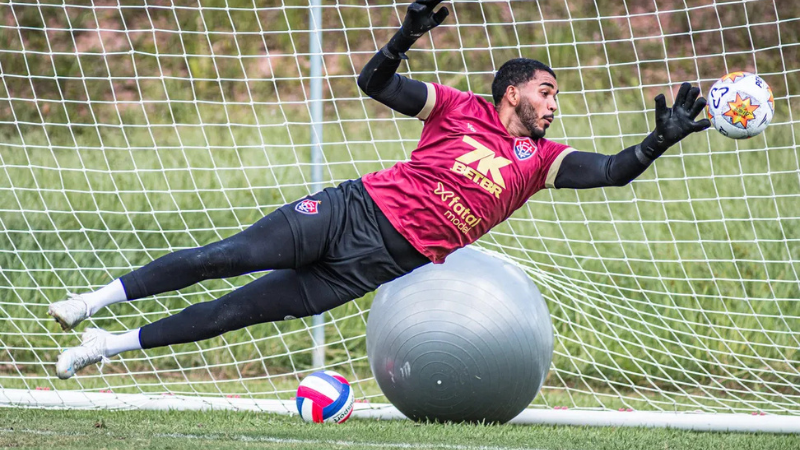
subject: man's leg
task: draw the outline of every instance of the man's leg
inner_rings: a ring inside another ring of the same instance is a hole
[[[139,337],[142,348],[146,349],[199,341],[212,338],[222,334],[256,324],[293,319],[311,315],[307,308],[302,287],[301,278],[296,270],[287,269],[274,271],[213,301],[194,304],[178,313],[142,327]]]
[[[148,264],[123,276],[97,291],[71,296],[68,300],[52,304],[48,312],[66,331],[110,304],[142,298],[164,292],[178,290],[204,280],[231,277],[262,270],[292,268],[297,264],[294,238],[288,221],[282,211],[274,211],[243,231],[223,240],[201,247],[177,251],[163,256]]]
[[[314,307],[310,310],[305,299],[304,285],[316,303],[329,309],[349,301],[337,296],[325,282],[309,276],[305,270],[284,269],[272,272],[216,300],[192,305],[177,313],[136,330],[115,334],[96,329],[86,330],[83,345],[66,350],[59,357],[56,368],[58,378],[67,379],[84,367],[126,351],[160,347],[203,340],[251,325],[303,317],[319,313]]]
[[[382,233],[370,199],[362,191],[358,182],[350,182],[326,194],[324,190],[315,200],[313,214],[295,209],[298,215],[288,217],[295,231],[298,269],[277,270],[215,301],[191,306],[177,314],[131,332],[115,335],[99,330],[87,330],[89,341],[62,354],[57,365],[58,377],[67,378],[82,367],[127,350],[157,347],[206,339],[254,324],[318,314],[357,298],[427,262],[398,232]]]

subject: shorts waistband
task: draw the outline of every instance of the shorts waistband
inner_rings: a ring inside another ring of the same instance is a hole
[[[405,271],[409,272],[431,261],[414,248],[395,228],[377,205],[364,187],[360,179],[356,180],[358,188],[363,192],[365,198],[369,201],[371,208],[374,212],[379,230],[383,239],[386,250],[399,267]]]

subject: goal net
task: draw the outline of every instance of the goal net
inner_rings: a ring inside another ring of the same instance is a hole
[[[64,333],[46,314],[48,305],[69,293],[95,289],[170,251],[202,245],[234,234],[288,201],[409,158],[423,125],[364,96],[355,85],[359,71],[398,28],[408,3],[365,0],[324,0],[318,8],[305,1],[201,0],[17,0],[0,2],[0,386],[0,404],[78,407],[141,407],[144,400],[173,396],[222,406],[292,398],[300,378],[323,367],[312,355],[323,348],[325,368],[344,373],[365,405],[384,402],[366,361],[365,330],[371,295],[326,313],[324,328],[308,319],[259,325],[199,343],[124,354],[67,381],[56,379],[53,366],[60,349],[79,344],[77,332]],[[653,97],[662,92],[672,99],[680,82],[691,81],[707,91],[716,79],[736,69],[759,73],[774,89],[776,116],[765,134],[737,142],[710,131],[693,135],[670,150],[630,186],[584,191],[544,190],[475,245],[518,262],[541,289],[553,316],[556,345],[550,376],[531,408],[775,414],[800,414],[800,80],[800,3],[775,0],[526,1],[454,0],[447,21],[417,43],[399,72],[489,97],[493,74],[508,58],[534,57],[553,67],[560,83],[559,110],[547,137],[584,151],[611,154],[638,142],[653,128]],[[120,332],[172,315],[190,304],[214,299],[254,279],[259,274],[203,283],[188,289],[107,308],[87,324]]]

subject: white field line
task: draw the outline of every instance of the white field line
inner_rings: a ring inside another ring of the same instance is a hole
[[[527,447],[484,446],[443,444],[426,444],[356,441],[276,438],[264,436],[230,435],[212,434],[159,433],[150,435],[157,438],[191,439],[198,440],[252,442],[269,443],[289,445],[298,444],[305,444],[318,445],[324,448],[331,446],[351,447],[418,449],[467,450],[538,450],[534,448]],[[94,434],[78,432],[61,432],[40,430],[14,429],[0,429],[0,433],[7,434],[21,433],[44,436],[89,436]],[[106,436],[113,437],[114,433],[106,432]]]
[[[289,439],[238,435],[240,436],[214,435],[201,435],[191,434],[171,433],[169,434],[158,434],[154,436],[163,437],[170,437],[190,439],[229,440],[248,442],[262,442],[286,444],[310,444],[326,446],[334,445],[348,447],[396,448],[411,449],[433,449],[456,450],[538,450],[533,448],[525,447],[481,446],[442,444],[425,444],[370,442],[331,440],[299,439]]]

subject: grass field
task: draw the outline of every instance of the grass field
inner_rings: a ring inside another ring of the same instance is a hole
[[[558,449],[569,450],[765,450],[792,450],[800,448],[800,436],[755,434],[703,433],[661,429],[528,426],[502,426],[418,424],[407,421],[382,421],[353,420],[341,425],[306,424],[297,417],[250,413],[217,412],[127,412],[16,410],[0,410],[0,448],[117,449],[139,448],[180,450],[200,448],[229,449],[256,448],[283,449],[349,449],[474,450]]]

